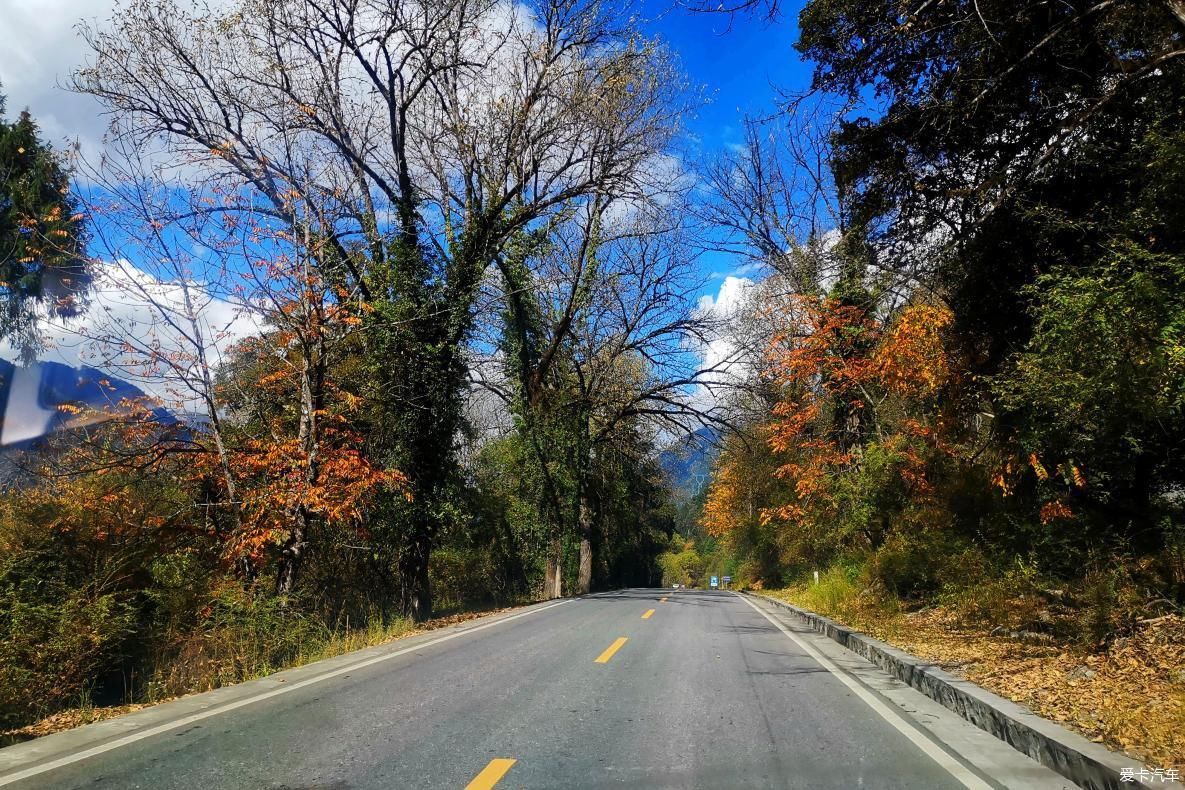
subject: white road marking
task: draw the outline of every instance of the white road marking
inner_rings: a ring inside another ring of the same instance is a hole
[[[201,720],[307,687],[326,680],[473,633],[572,602],[568,599],[457,632],[393,652],[360,661],[293,684],[280,687],[250,697],[196,713],[139,731],[106,743],[41,764],[0,776],[0,786],[4,786],[72,764],[193,723]]]
[[[837,678],[873,710],[967,788],[971,790],[992,790],[991,786],[968,768],[907,723],[901,715],[897,713],[878,697],[837,666],[833,662],[747,598],[734,593],[776,627],[812,658]]]

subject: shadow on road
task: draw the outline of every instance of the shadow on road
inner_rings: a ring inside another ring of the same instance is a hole
[[[648,600],[657,601],[663,597],[667,597],[667,603],[678,603],[700,605],[734,597],[730,591],[697,590],[662,588],[636,588],[634,589],[609,591],[590,594],[582,598],[599,599]]]

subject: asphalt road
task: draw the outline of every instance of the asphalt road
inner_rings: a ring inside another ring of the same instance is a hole
[[[0,750],[0,786],[16,788],[266,788],[273,790],[361,790],[365,788],[798,788],[906,788],[1069,787],[1061,779],[829,641],[731,592],[631,590],[548,604],[348,656],[39,741],[40,752]]]

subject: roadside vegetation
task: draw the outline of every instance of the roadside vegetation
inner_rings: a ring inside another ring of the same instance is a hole
[[[1067,596],[1066,590],[1042,590],[1032,587],[1032,578],[1005,589],[987,582],[987,591],[959,586],[956,594],[940,595],[927,602],[905,602],[869,588],[852,566],[833,566],[816,585],[809,581],[766,593],[858,629],[1025,706],[1043,716],[1077,730],[1090,739],[1124,751],[1154,767],[1177,767],[1185,750],[1185,618],[1177,614],[1135,619],[1100,645],[1083,638],[1098,627],[1096,606]],[[995,608],[995,617],[984,617],[988,608]]]
[[[885,638],[1159,766],[1185,762],[1185,657],[1180,649],[1185,588],[1185,293],[1184,180],[1185,17],[1175,2],[1106,4],[917,3],[816,0],[801,11],[798,50],[815,64],[813,92],[791,99],[780,122],[756,127],[747,147],[713,172],[721,201],[708,212],[734,230],[729,242],[769,265],[739,320],[757,369],[735,407],[748,415],[744,428],[724,440],[693,531],[662,560],[667,582],[699,583],[710,573],[777,595]],[[784,184],[819,185],[807,202]]]

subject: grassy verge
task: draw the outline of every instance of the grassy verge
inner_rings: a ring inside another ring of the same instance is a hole
[[[837,567],[820,576],[820,583],[806,582],[766,593],[863,631],[1023,705],[1098,742],[1126,752],[1152,766],[1185,768],[1185,618],[1176,613],[1146,618],[1101,642],[1086,643],[1055,627],[1039,631],[1026,630],[1006,621],[996,626],[971,615],[983,600],[968,600],[969,592],[938,597],[927,606],[906,606],[890,594],[863,587],[854,574]],[[1088,623],[1093,614],[1066,606],[1054,612],[1037,608],[1037,621],[1076,617]],[[1019,590],[1014,598],[997,602],[1003,609],[1033,607],[1033,596]],[[993,594],[984,588],[976,598]]]
[[[270,622],[265,630],[255,621],[248,628],[241,623],[221,627],[187,637],[168,661],[163,662],[137,702],[117,705],[94,705],[86,695],[75,705],[23,726],[0,731],[0,747],[126,714],[169,700],[265,676],[318,661],[516,608],[529,602],[513,606],[462,611],[417,624],[407,619],[395,619],[384,625],[376,619],[364,628],[323,631],[299,622],[287,624],[280,629]]]

